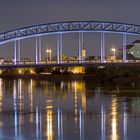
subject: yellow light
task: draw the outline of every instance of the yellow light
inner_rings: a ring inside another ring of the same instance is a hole
[[[74,67],[72,71],[75,75],[76,74],[84,73],[84,71],[83,67]]]
[[[20,68],[18,71],[19,74],[22,74],[22,70]]]
[[[0,74],[2,74],[2,70],[0,70]]]
[[[112,140],[118,140],[117,127],[117,99],[115,98],[113,98],[112,103],[112,109],[111,107],[112,112],[111,113],[112,117],[111,121],[112,131]]]
[[[34,72],[31,68],[30,73],[33,74],[34,74]]]
[[[47,118],[47,138],[48,140],[52,140],[53,138],[53,113],[52,109],[47,109],[47,116],[46,114]],[[52,108],[51,106],[50,108]]]

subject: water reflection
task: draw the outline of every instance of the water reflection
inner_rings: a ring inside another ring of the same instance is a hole
[[[30,123],[33,123],[33,80],[31,78],[28,90],[29,94],[30,104]]]
[[[47,100],[46,114],[47,130],[46,131],[47,136],[47,140],[53,140],[53,111],[52,100]]]
[[[113,97],[112,102],[111,114],[112,118],[111,120],[112,132],[112,140],[117,140],[118,139],[118,135],[117,128],[118,127],[117,124],[118,119],[117,112],[117,98],[115,97]]]
[[[3,98],[3,89],[2,91],[3,83],[1,78],[0,81],[0,128],[1,128],[3,124],[2,119],[2,112]]]
[[[106,117],[105,116],[105,112],[102,104],[101,109],[101,139],[104,140],[105,140],[105,121]]]
[[[123,130],[124,136],[124,140],[127,140],[127,104],[125,100],[126,100],[124,97],[123,110]]]
[[[57,127],[58,131],[58,140],[63,140],[63,116],[62,111],[58,109],[58,115],[57,113],[58,117],[58,121],[57,119],[58,123],[58,129]]]
[[[69,81],[55,82],[32,80],[34,79],[26,80],[19,79],[13,80],[6,80],[0,79],[0,138],[7,139],[9,135],[11,139],[16,139],[20,140],[25,139],[33,139],[38,140],[42,139],[53,140],[57,139],[58,140],[92,140],[93,138],[97,139],[108,140],[115,140],[122,139],[127,140],[129,135],[132,133],[134,133],[139,136],[140,135],[138,131],[139,129],[140,118],[139,117],[140,113],[139,109],[140,97],[135,95],[136,98],[127,96],[127,94],[119,96],[115,94],[120,93],[124,90],[119,85],[110,87],[110,90],[108,87],[97,85],[85,83],[84,81]],[[135,131],[131,129],[129,125],[133,126],[135,120]],[[135,116],[135,119],[130,119]],[[135,87],[133,85],[133,92]]]

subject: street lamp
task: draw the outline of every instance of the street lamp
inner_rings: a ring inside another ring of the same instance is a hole
[[[113,53],[113,57],[115,61],[116,55],[116,50],[117,49],[113,48],[111,50]]]
[[[47,57],[48,55],[49,56],[49,60],[51,63],[52,58],[52,54],[51,56],[52,50],[50,49],[46,49]],[[48,57],[47,58],[48,61]]]

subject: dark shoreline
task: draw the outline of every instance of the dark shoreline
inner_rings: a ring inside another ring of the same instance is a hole
[[[84,75],[83,74],[69,75],[38,75],[32,74],[34,75],[29,74],[31,75],[0,75],[0,78],[7,79],[35,79],[48,80],[52,80],[56,81],[63,80],[83,80],[84,79]]]
[[[102,77],[97,77],[93,75],[78,74],[62,75],[47,75],[37,74],[39,75],[35,74],[31,74],[27,75],[0,75],[0,78],[5,79],[28,79],[43,80],[59,81],[65,80],[64,81],[66,80],[69,81],[79,80],[77,81],[83,80],[89,82],[113,82],[117,83],[126,82],[130,83],[134,82],[136,83],[140,83],[140,78],[138,77],[117,77],[106,79],[108,78]]]

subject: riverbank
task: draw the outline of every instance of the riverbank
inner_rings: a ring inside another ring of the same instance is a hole
[[[101,77],[94,75],[78,74],[61,75],[41,74],[37,74],[21,75],[10,74],[8,75],[0,75],[0,78],[5,79],[30,79],[43,80],[60,81],[72,81],[79,80],[77,81],[83,80],[89,82],[100,82],[102,83],[107,82],[124,83],[122,82],[129,83],[138,83],[140,82],[140,78],[138,77],[115,77],[109,78],[105,77]]]

